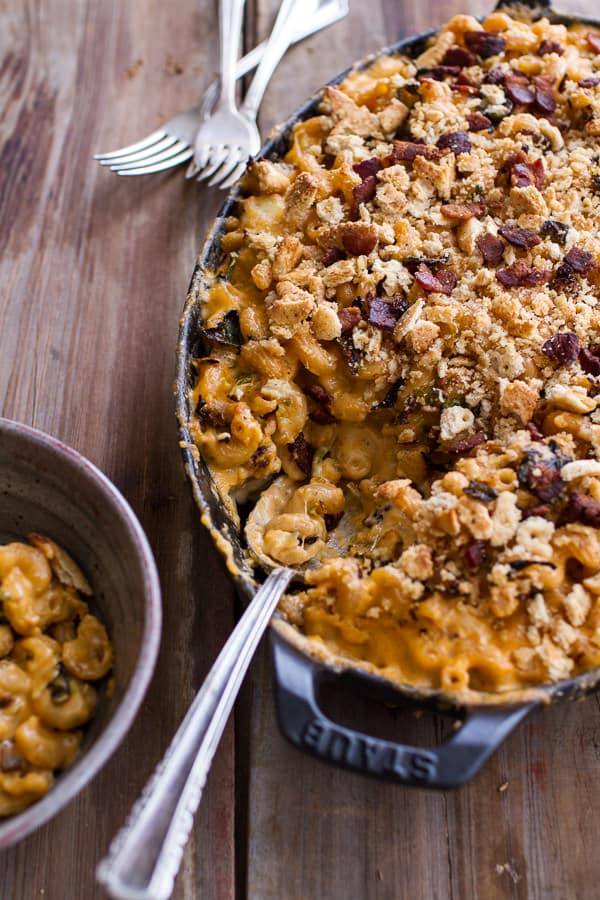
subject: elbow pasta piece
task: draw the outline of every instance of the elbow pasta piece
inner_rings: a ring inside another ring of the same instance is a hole
[[[75,639],[64,643],[62,650],[62,657],[64,665],[68,672],[83,681],[97,680],[107,675],[112,667],[113,658],[111,645],[105,627],[95,616],[86,615],[81,621],[77,629],[77,635]]]
[[[30,715],[30,696],[32,688],[31,678],[12,659],[2,659],[0,663],[0,741],[11,739],[14,735],[16,729],[21,722]]]
[[[97,703],[97,692],[91,685],[85,682],[80,682],[76,679],[69,679],[69,695],[65,698],[61,695],[58,702],[52,686],[47,687],[40,693],[31,698],[31,708],[43,723],[61,731],[66,731],[79,728],[90,720],[94,713]]]
[[[305,367],[310,372],[317,376],[326,375],[335,371],[337,367],[337,361],[335,355],[318,341],[309,332],[305,331],[300,334],[295,334],[290,343],[290,349]]]
[[[14,814],[43,796],[52,786],[55,772],[69,766],[77,755],[82,739],[81,727],[93,716],[98,700],[98,691],[87,681],[97,681],[107,676],[112,667],[112,647],[104,626],[89,610],[79,593],[90,596],[92,590],[85,576],[71,557],[54,542],[42,535],[30,534],[30,545],[16,543],[0,546],[0,606],[7,624],[0,624],[0,817]]]
[[[59,644],[53,639],[45,635],[37,635],[22,639],[16,643],[13,655],[15,659],[30,676],[33,694],[45,686],[53,678],[61,657],[61,649]]]
[[[4,579],[17,569],[28,581],[33,592],[40,593],[47,588],[50,582],[52,573],[49,565],[43,554],[38,550],[25,544],[17,543],[11,543],[0,547],[0,578]]]
[[[222,440],[219,435],[213,431],[204,433],[201,438],[201,443],[205,452],[215,465],[224,469],[241,466],[249,462],[251,458],[258,448],[263,437],[262,429],[246,404],[237,403],[229,427],[231,432],[221,432],[224,436]]]
[[[54,779],[51,771],[34,769],[24,773],[20,772],[0,772],[0,817],[10,816],[20,811],[46,794],[52,786]]]
[[[264,538],[264,546],[266,551],[274,560],[285,565],[300,565],[320,554],[323,548],[326,531],[324,524],[320,519],[306,515],[289,513],[285,513],[274,518],[269,524],[265,531]]]
[[[275,416],[277,427],[273,437],[275,442],[287,445],[293,442],[304,427],[308,415],[306,397],[300,388],[282,379],[269,379],[261,389],[261,393],[263,397],[276,403]]]
[[[15,743],[23,758],[32,765],[41,768],[52,770],[63,769],[72,763],[76,756],[81,742],[81,733],[69,731],[64,733],[55,731],[44,726],[36,716],[31,716],[18,727],[15,733]]]
[[[526,688],[600,667],[600,607],[587,591],[600,594],[600,409],[598,405],[600,302],[600,215],[598,34],[541,19],[530,23],[498,9],[480,23],[471,15],[454,16],[413,58],[389,54],[323,92],[321,106],[293,128],[283,160],[255,163],[243,183],[239,219],[230,223],[221,264],[207,277],[203,308],[205,332],[229,316],[232,344],[212,341],[192,392],[192,432],[230,511],[235,514],[236,498],[256,501],[244,529],[253,560],[266,568],[279,564],[306,566],[306,589],[285,599],[282,608],[317,649],[406,684],[463,697]],[[50,625],[63,647],[77,640],[69,626]]]
[[[14,645],[14,639],[12,629],[7,625],[0,625],[0,658],[6,657],[11,651]]]

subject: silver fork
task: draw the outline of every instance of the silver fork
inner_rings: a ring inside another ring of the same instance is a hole
[[[182,164],[192,158],[194,139],[200,125],[210,115],[218,95],[219,82],[216,78],[209,85],[200,103],[188,110],[173,117],[160,128],[141,140],[108,153],[101,153],[94,156],[103,166],[108,166],[119,175],[137,175],[157,173]],[[297,22],[292,41],[296,43],[345,17],[348,12],[348,0],[306,0],[305,14],[301,21]],[[258,45],[236,63],[236,79],[241,78],[257,66],[261,59],[267,42]]]
[[[256,123],[257,112],[266,87],[278,63],[290,45],[296,25],[304,6],[304,0],[283,0],[262,58],[240,109],[235,106],[234,82],[224,68],[222,72],[222,91],[215,113],[201,125],[196,137],[193,162],[186,177],[193,177],[198,171],[197,180],[201,181],[210,178],[209,186],[219,185],[223,190],[235,183],[245,170],[248,158],[256,155],[260,149],[261,139]],[[224,54],[230,53],[227,35],[221,35],[223,65],[229,64],[231,59]]]
[[[205,169],[210,175],[223,165],[229,176],[245,156],[256,154],[260,146],[260,137],[256,125],[243,116],[237,106],[235,94],[235,66],[241,30],[245,0],[219,0],[220,93],[213,114],[201,124],[195,139],[194,158],[199,169]],[[258,69],[264,64],[264,54]]]

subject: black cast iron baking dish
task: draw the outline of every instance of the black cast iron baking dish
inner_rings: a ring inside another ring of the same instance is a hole
[[[573,699],[600,688],[600,669],[557,684],[546,685],[527,695],[482,697],[482,703],[465,705],[442,693],[420,692],[409,686],[399,686],[346,662],[329,663],[315,658],[293,638],[291,627],[280,627],[277,621],[271,631],[278,719],[283,733],[295,746],[321,759],[361,773],[374,775],[405,785],[443,789],[461,786],[473,777],[495,749],[522,720],[536,708],[560,699]],[[224,507],[206,465],[194,446],[189,427],[191,412],[189,399],[194,377],[192,359],[198,355],[199,328],[206,273],[214,271],[221,259],[220,240],[224,218],[233,213],[239,190],[234,187],[223,206],[197,260],[181,321],[177,353],[176,409],[184,463],[202,519],[223,549],[222,537],[231,548],[229,568],[239,592],[248,599],[255,589],[254,575],[243,555],[243,537]],[[458,717],[463,724],[443,745],[426,749],[383,740],[334,723],[321,709],[320,689],[325,683],[342,684],[375,700],[394,705],[409,704]],[[279,158],[286,152],[292,127],[299,121],[314,115],[322,93],[317,93],[277,130],[262,147],[259,157]],[[557,23],[600,25],[597,20],[575,18],[554,13],[550,0],[528,0],[518,3],[501,0],[495,8],[517,13],[520,8],[536,18],[544,14]],[[378,56],[396,52],[417,56],[434,30],[402,40],[364,59],[330,81],[331,85],[341,82],[351,70],[367,68]]]

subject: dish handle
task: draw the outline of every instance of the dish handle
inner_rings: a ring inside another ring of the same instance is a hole
[[[295,650],[276,631],[271,632],[276,684],[276,702],[279,723],[284,736],[300,749],[320,759],[359,773],[377,776],[404,785],[435,789],[456,788],[468,782],[510,733],[538,704],[532,703],[509,707],[481,706],[469,710],[460,728],[445,742],[438,747],[420,748],[377,738],[338,724],[328,718],[319,706],[319,686],[326,681],[336,680],[336,673]]]

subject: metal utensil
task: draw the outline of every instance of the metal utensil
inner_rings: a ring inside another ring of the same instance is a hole
[[[294,574],[289,568],[279,568],[272,572],[258,591],[223,648],[164,756],[132,810],[125,824],[112,843],[107,856],[98,867],[97,876],[110,895],[118,900],[165,900],[169,898],[213,758],[244,677],[257,646],[281,597]]]
[[[260,137],[256,124],[245,117],[238,108],[235,95],[235,68],[245,0],[219,0],[220,90],[214,113],[201,124],[196,137],[194,147],[194,161],[198,169],[204,169],[203,177],[207,177],[221,170],[210,182],[214,184],[229,176],[242,160],[256,153],[260,146]]]
[[[113,151],[94,155],[101,165],[108,167],[119,175],[133,175],[150,174],[166,171],[192,159],[194,139],[200,125],[211,113],[218,95],[219,81],[215,78],[208,87],[200,103],[168,120],[162,127],[141,140]],[[291,43],[296,43],[345,17],[348,12],[348,0],[306,0],[303,18],[297,22]],[[235,71],[236,79],[241,78],[256,67],[261,60],[266,44],[265,40],[237,62]]]
[[[196,138],[194,149],[194,158],[186,177],[196,177],[200,181],[210,178],[209,185],[227,189],[238,180],[245,170],[248,158],[256,155],[260,149],[261,139],[256,123],[258,108],[267,85],[277,65],[290,45],[296,24],[304,8],[304,0],[283,0],[262,58],[242,105],[239,110],[235,106],[233,94],[223,92],[215,113],[201,125]]]

